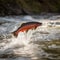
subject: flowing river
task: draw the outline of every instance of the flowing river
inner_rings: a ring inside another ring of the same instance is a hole
[[[44,20],[46,23],[48,19],[48,21],[52,20],[50,21],[54,20],[52,21],[59,20],[60,18],[60,16],[50,16],[52,17],[43,16],[45,17],[41,16],[19,16],[9,17],[5,16],[7,17],[0,17],[0,60],[60,60],[60,27],[54,27],[56,26],[49,27],[48,25],[44,26],[45,25],[37,27],[34,31],[34,29],[31,29],[27,32],[20,32],[17,37],[14,37],[12,33],[14,31],[19,27],[22,23],[30,21],[36,21],[40,22],[40,20],[43,24]]]

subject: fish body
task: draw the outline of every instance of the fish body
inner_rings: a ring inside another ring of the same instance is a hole
[[[42,23],[36,22],[26,22],[28,23],[24,23],[20,26],[22,27],[20,27],[15,31],[13,32],[14,36],[18,36],[18,33],[21,32],[28,31],[30,29],[35,29],[39,26],[43,24]]]

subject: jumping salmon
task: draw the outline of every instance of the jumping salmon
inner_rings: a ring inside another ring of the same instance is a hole
[[[19,32],[29,31],[27,30],[31,29],[35,29],[39,26],[43,24],[39,22],[26,22],[28,23],[23,23],[17,30],[13,32],[13,35],[17,37]]]

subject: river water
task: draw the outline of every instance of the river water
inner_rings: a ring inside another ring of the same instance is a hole
[[[11,16],[7,17],[9,16],[4,17],[0,17],[0,60],[60,60],[60,27],[47,27],[47,25],[45,26],[41,26],[37,27],[34,31],[34,28],[32,31],[32,29],[27,32],[20,32],[18,35],[18,37],[14,37],[12,33],[11,32],[15,31],[22,23],[27,22],[34,21],[38,21],[38,22],[42,21],[45,22],[43,21],[47,22],[47,19],[49,22],[49,20],[53,21],[52,20],[54,21],[60,19],[60,15],[55,15],[57,16],[17,16],[9,17]]]

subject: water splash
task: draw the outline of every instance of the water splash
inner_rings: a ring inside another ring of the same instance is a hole
[[[3,25],[1,25],[0,29],[3,33],[0,34],[0,57],[3,56],[1,57],[5,56],[6,58],[10,56],[10,58],[15,56],[16,58],[21,57],[26,57],[30,59],[31,57],[32,60],[35,59],[33,60],[42,59],[40,60],[49,59],[60,59],[59,57],[60,51],[59,53],[60,47],[59,49],[60,45],[60,42],[59,44],[60,40],[60,29],[52,28],[43,26],[39,26],[36,30],[32,30],[32,29],[27,32],[28,33],[24,32],[20,32],[18,35],[18,37],[14,37],[11,33],[13,31],[17,29],[20,24],[19,24],[21,21],[19,23],[15,24],[16,23],[11,23],[9,26],[9,24],[1,26]],[[53,51],[57,51],[57,53],[55,52],[51,52]],[[6,27],[11,27],[9,29]],[[5,54],[6,55],[8,55],[6,57]],[[14,56],[11,56],[12,55]]]

